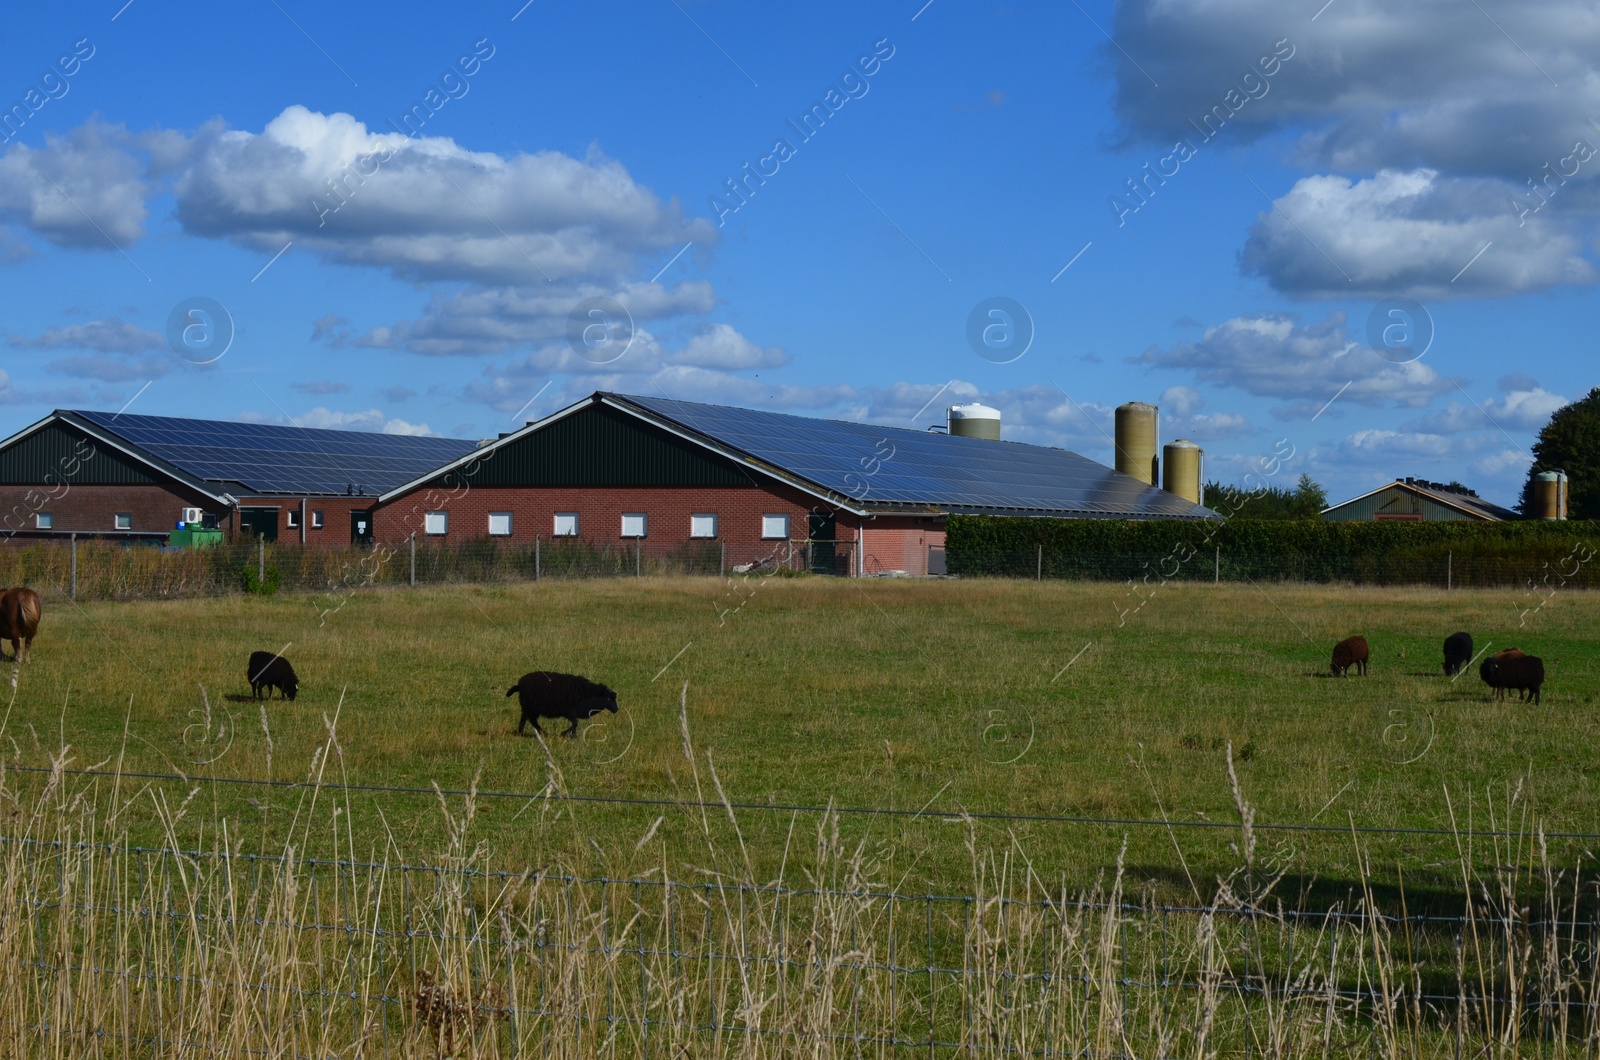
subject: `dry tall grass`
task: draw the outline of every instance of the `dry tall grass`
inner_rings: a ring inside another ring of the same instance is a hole
[[[0,1052],[10,1056],[662,1056],[1023,1055],[1170,1057],[1272,1056],[1591,1056],[1600,1040],[1594,881],[1552,866],[1533,827],[1497,845],[1487,877],[1463,839],[1460,917],[1414,917],[1364,885],[1348,908],[1292,912],[1274,897],[1280,880],[1257,862],[1251,808],[1235,776],[1237,866],[1206,907],[1165,908],[1125,892],[1122,865],[1084,893],[1069,894],[1037,876],[1021,843],[987,848],[967,821],[968,893],[942,897],[898,894],[864,846],[847,847],[833,815],[790,843],[812,847],[804,880],[758,879],[712,757],[697,750],[682,711],[681,775],[695,798],[724,812],[684,806],[703,866],[693,879],[673,879],[656,821],[636,842],[658,865],[629,879],[577,878],[553,863],[505,871],[474,837],[474,798],[440,803],[447,841],[419,866],[390,838],[381,850],[356,850],[335,723],[314,757],[284,845],[269,852],[220,823],[200,849],[179,850],[178,825],[206,803],[200,785],[178,806],[123,779],[84,779],[68,772],[68,748],[42,787],[0,765],[0,803],[9,809],[0,852]],[[132,846],[127,828],[140,815],[160,821],[170,841],[156,849]]]

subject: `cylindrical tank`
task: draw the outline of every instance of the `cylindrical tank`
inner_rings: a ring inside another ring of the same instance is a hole
[[[1567,519],[1568,480],[1564,471],[1554,470],[1539,473],[1535,476],[1533,495],[1535,517],[1544,520],[1558,520]]]
[[[1181,438],[1163,446],[1163,489],[1196,504],[1201,504],[1201,485],[1203,478],[1203,451],[1197,444]]]
[[[1001,440],[1001,411],[975,402],[966,404],[949,406],[947,410],[948,433],[952,435],[991,440]]]
[[[1130,402],[1116,407],[1114,419],[1115,445],[1115,465],[1117,470],[1130,475],[1151,486],[1158,485],[1158,406],[1141,402]]]

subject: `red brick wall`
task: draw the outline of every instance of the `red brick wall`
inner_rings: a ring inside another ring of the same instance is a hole
[[[418,490],[377,509],[376,528],[377,540],[397,544],[415,530],[419,540],[440,540],[453,543],[487,537],[489,512],[512,512],[512,541],[531,542],[536,535],[548,540],[553,536],[555,512],[578,512],[580,537],[594,543],[622,544],[621,515],[643,511],[647,516],[647,533],[642,545],[646,555],[660,555],[690,545],[690,515],[698,512],[718,515],[717,541],[726,543],[728,564],[742,563],[771,553],[776,542],[761,539],[762,515],[784,513],[790,516],[790,541],[803,542],[808,538],[808,517],[814,505],[826,511],[815,499],[797,490],[752,488],[607,488],[603,489],[480,487],[452,497],[449,490]],[[449,511],[448,533],[441,538],[424,533],[424,511]],[[836,537],[854,540],[857,520],[841,513],[836,520]]]
[[[351,544],[350,512],[356,510],[376,511],[378,505],[377,496],[360,497],[330,496],[301,498],[295,497],[242,498],[239,506],[246,508],[280,508],[277,519],[279,544],[298,544],[301,540],[301,527],[289,527],[289,514],[291,510],[298,514],[303,510],[304,540],[307,547],[344,548]],[[312,526],[312,513],[318,509],[324,513],[323,526],[317,529]]]
[[[26,536],[36,529],[35,512],[52,514],[51,533],[88,532],[111,534],[115,532],[115,515],[120,512],[132,514],[132,531],[144,533],[167,532],[176,526],[184,507],[197,507],[217,512],[217,504],[179,486],[167,487],[152,485],[77,485],[69,483],[55,486],[0,486],[0,534],[10,535],[11,530]],[[222,510],[216,513],[225,518],[228,513]]]
[[[944,521],[921,521],[916,517],[880,517],[867,521],[862,544],[865,572],[871,574],[892,570],[902,570],[913,575],[926,575],[928,571],[928,547],[943,548],[945,543]]]

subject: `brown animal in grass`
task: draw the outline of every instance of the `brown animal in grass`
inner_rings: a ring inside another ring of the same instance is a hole
[[[1502,658],[1496,656],[1485,660],[1480,667],[1480,676],[1494,691],[1495,700],[1503,698],[1507,690],[1519,690],[1519,701],[1540,703],[1540,690],[1545,678],[1543,660],[1536,656],[1519,654]]]
[[[1346,676],[1349,670],[1354,666],[1361,675],[1366,676],[1369,656],[1368,642],[1363,637],[1354,636],[1339,642],[1333,649],[1331,668],[1332,675],[1337,677]]]
[[[37,631],[42,612],[42,606],[39,594],[25,586],[0,591],[0,640],[10,640],[12,647],[14,660],[19,663],[28,661],[31,655],[31,642]]]

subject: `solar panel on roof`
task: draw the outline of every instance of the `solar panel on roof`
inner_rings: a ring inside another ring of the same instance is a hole
[[[619,400],[822,487],[864,503],[924,505],[952,510],[969,509],[1039,510],[1139,517],[1200,518],[1212,512],[1069,451],[1019,443],[978,439],[878,425],[812,418],[651,397],[615,395]]]
[[[79,411],[74,414],[196,478],[219,481],[236,481],[252,492],[342,494],[351,486],[373,495],[391,489],[475,449],[475,441],[151,416]]]

